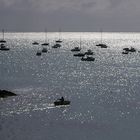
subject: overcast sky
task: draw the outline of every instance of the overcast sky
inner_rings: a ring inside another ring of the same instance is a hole
[[[63,31],[99,31],[101,27],[105,31],[140,31],[140,0],[0,0],[0,28],[4,28],[10,31],[43,31],[46,27],[48,31],[58,31],[59,27]]]

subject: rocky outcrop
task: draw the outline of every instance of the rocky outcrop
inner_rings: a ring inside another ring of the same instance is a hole
[[[5,90],[0,90],[0,98],[5,98],[11,96],[16,96],[16,94],[12,92]]]

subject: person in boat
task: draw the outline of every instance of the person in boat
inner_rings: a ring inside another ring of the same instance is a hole
[[[60,99],[61,102],[64,102],[64,98],[63,95]]]

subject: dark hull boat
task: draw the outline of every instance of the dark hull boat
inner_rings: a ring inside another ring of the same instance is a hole
[[[64,101],[58,100],[54,102],[55,107],[56,106],[69,105],[70,105],[70,101]]]
[[[11,49],[9,48],[8,48],[3,44],[0,45],[0,50],[3,51],[9,51]]]
[[[93,54],[92,50],[87,50],[87,52],[85,52],[85,55],[93,55]]]
[[[0,41],[0,43],[6,43],[6,40],[4,40],[4,28],[2,31],[2,35],[3,37]]]
[[[84,57],[85,55],[85,53],[76,53],[78,54],[74,54],[73,56],[78,57]]]
[[[6,41],[4,40],[0,40],[0,43],[6,43]]]
[[[59,40],[54,41],[57,43],[62,43],[62,40],[59,39]]]
[[[39,50],[36,54],[36,56],[41,56],[41,52]]]
[[[76,47],[70,50],[73,52],[80,51],[82,49],[78,47]]]
[[[122,54],[128,54],[130,52],[126,51],[123,51]]]
[[[82,57],[81,60],[82,61],[95,61],[95,58],[91,57],[85,57],[87,58]]]
[[[9,51],[11,49],[9,48],[5,48],[7,47],[3,48],[0,48],[1,51]]]
[[[48,43],[44,43],[40,45],[44,46],[48,46],[50,44]]]
[[[104,44],[99,44],[95,45],[98,46],[102,48],[107,48],[108,46]]]
[[[39,45],[39,43],[37,42],[33,42],[32,45]]]
[[[61,44],[55,44],[55,45],[51,47],[53,48],[60,48],[61,46]]]
[[[130,52],[136,52],[136,49],[132,47],[130,48],[123,48],[123,51]]]
[[[47,53],[48,52],[47,48],[43,48],[42,51],[42,53]]]

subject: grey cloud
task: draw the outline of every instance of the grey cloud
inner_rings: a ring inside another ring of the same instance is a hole
[[[108,31],[130,30],[139,30],[138,26],[140,22],[140,15],[139,17],[140,10],[139,6],[140,2],[139,0],[106,0],[1,0],[0,7],[0,26],[3,27],[18,31],[42,31],[46,26],[52,31],[54,31],[61,27],[66,31],[97,31],[101,27]]]

